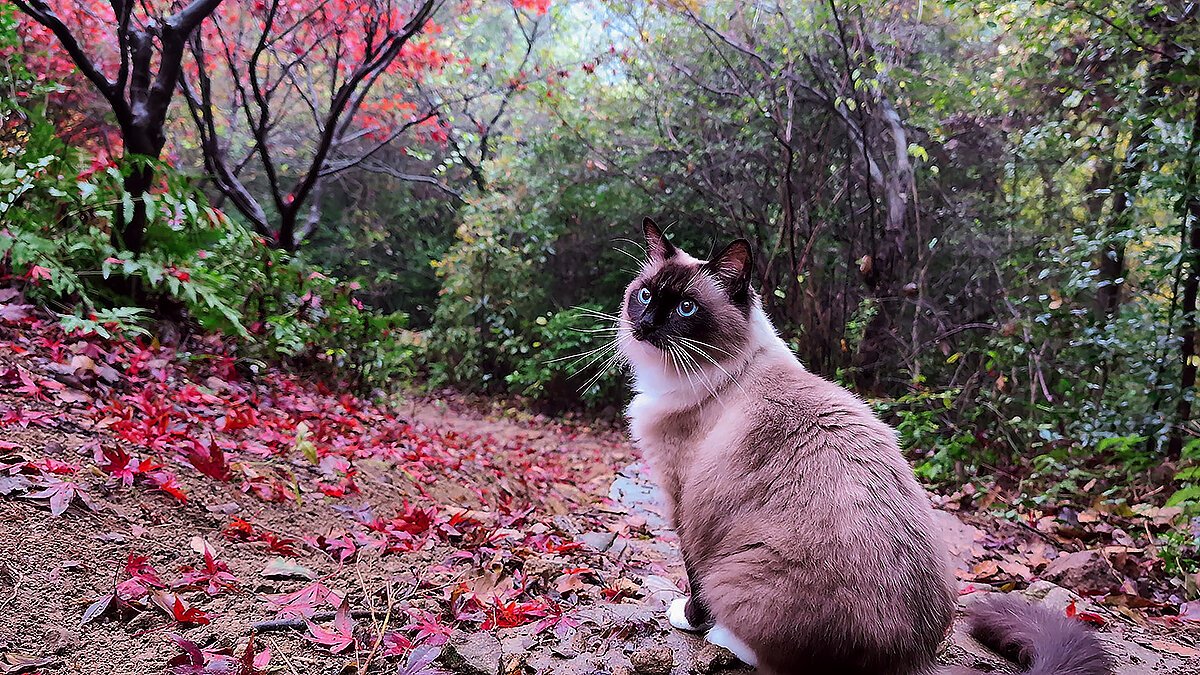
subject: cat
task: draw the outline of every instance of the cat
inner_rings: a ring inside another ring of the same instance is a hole
[[[707,262],[693,257],[673,245],[649,217],[643,223],[648,255],[638,277],[627,287],[616,326],[616,345],[632,368],[635,395],[627,410],[631,435],[647,459],[667,501],[679,540],[691,595],[671,603],[667,619],[677,629],[704,632],[708,641],[727,648],[747,664],[773,674],[906,675],[961,672],[937,667],[934,659],[954,619],[957,591],[944,546],[935,533],[929,499],[900,453],[896,435],[854,394],[806,370],[776,332],[750,283],[753,253],[745,239],[735,240]],[[1074,623],[1031,604],[1007,601],[982,604],[972,619],[972,632],[1000,650],[1016,648],[1028,666],[1045,675],[1100,675],[1111,672],[1095,638]],[[1040,631],[1017,631],[1020,625],[1039,625]]]

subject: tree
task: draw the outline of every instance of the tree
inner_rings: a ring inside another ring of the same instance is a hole
[[[192,0],[169,15],[160,5],[123,0],[77,2],[73,0],[13,0],[20,10],[50,31],[78,69],[95,87],[110,107],[120,130],[124,155],[124,189],[132,200],[132,210],[118,209],[113,234],[113,245],[140,254],[147,224],[147,206],[143,197],[152,188],[155,177],[154,163],[159,159],[166,141],[165,129],[170,106],[181,71],[185,47],[202,22],[221,4],[221,0]],[[81,45],[96,45],[97,50],[90,54]],[[117,72],[112,80],[106,72],[114,67]],[[115,44],[115,56],[104,50]],[[111,44],[103,38],[111,33]]]
[[[217,187],[258,231],[284,250],[294,250],[317,225],[320,215],[318,192],[322,181],[365,162],[415,127],[430,123],[436,111],[421,110],[398,94],[372,99],[373,90],[386,79],[393,88],[401,88],[448,58],[428,40],[414,40],[422,31],[430,31],[439,0],[420,0],[410,5],[392,0],[325,0],[312,4],[268,0],[253,12],[232,4],[223,8],[206,31],[191,38],[190,47],[195,63],[181,83],[199,138],[205,166]],[[252,164],[260,171],[258,185],[251,185],[245,171]]]
[[[490,181],[485,164],[495,156],[496,149],[516,100],[534,81],[547,82],[567,75],[568,70],[549,68],[538,52],[550,31],[549,0],[513,0],[508,7],[498,3],[495,12],[490,15],[481,12],[471,17],[474,29],[461,31],[471,42],[473,60],[447,78],[434,79],[419,88],[428,108],[438,110],[438,118],[444,130],[452,161],[465,169],[476,191],[483,193],[490,191]],[[511,14],[511,21],[504,15]]]

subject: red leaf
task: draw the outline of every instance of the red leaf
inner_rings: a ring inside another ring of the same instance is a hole
[[[306,638],[315,643],[326,646],[334,653],[340,653],[354,644],[355,639],[353,635],[354,627],[354,622],[350,615],[349,608],[347,600],[343,599],[334,618],[332,629],[328,629],[310,621],[306,621],[311,635]]]
[[[271,652],[269,647],[265,647],[261,652],[255,653],[255,647],[254,634],[252,631],[238,663],[238,675],[265,675],[271,659]]]
[[[136,579],[148,587],[157,588],[166,588],[154,567],[149,562],[149,557],[130,552],[125,567],[125,571],[131,579]]]
[[[186,625],[203,625],[208,624],[210,620],[206,613],[194,606],[188,604],[178,595],[162,591],[157,591],[151,594],[151,599],[178,623]]]
[[[1074,600],[1065,608],[1065,615],[1070,618],[1073,618],[1100,626],[1104,626],[1108,623],[1106,619],[1100,615],[1093,612],[1081,611],[1076,607],[1076,603]]]
[[[228,481],[233,476],[223,452],[214,439],[211,439],[207,449],[198,442],[193,441],[193,447],[187,454],[187,458],[190,464],[204,475],[219,481]]]
[[[230,572],[226,563],[216,560],[211,548],[204,546],[204,566],[201,570],[190,566],[182,568],[183,575],[179,581],[174,584],[174,588],[193,587],[203,587],[206,593],[211,596],[219,593],[223,590],[236,590],[238,578]]]
[[[268,596],[268,603],[278,612],[280,617],[311,617],[319,606],[343,601],[342,597],[320,581],[314,581],[298,590],[291,593]]]

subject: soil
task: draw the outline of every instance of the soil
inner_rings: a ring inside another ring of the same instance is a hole
[[[408,459],[367,455],[355,458],[357,492],[338,498],[298,489],[294,499],[266,502],[237,480],[211,480],[183,462],[170,463],[187,495],[186,504],[139,483],[123,487],[88,461],[95,442],[122,443],[82,408],[3,392],[0,412],[47,413],[39,424],[11,422],[0,428],[4,462],[55,460],[84,467],[73,478],[89,490],[94,510],[77,500],[59,517],[27,493],[0,497],[0,673],[201,673],[202,667],[179,666],[189,644],[205,650],[210,672],[233,672],[234,663],[216,652],[244,653],[253,633],[252,653],[270,649],[269,673],[421,673],[421,654],[437,658],[427,668],[488,675],[523,673],[709,673],[740,669],[730,653],[669,628],[662,609],[685,585],[676,546],[645,468],[617,429],[556,421],[511,410],[481,410],[455,399],[410,399],[395,408],[412,447],[434,442],[448,454],[421,476]],[[1062,611],[1076,612],[1094,622],[1124,674],[1200,672],[1200,635],[1186,623],[1154,621],[1077,595],[1034,574],[1022,592]],[[185,604],[202,609],[210,622],[192,625],[136,600],[85,620],[88,608],[129,578],[130,554],[144,555],[167,586],[199,565],[206,547],[238,581],[229,588],[182,587],[176,591]],[[981,581],[997,576],[984,563],[1005,563],[988,544],[1009,526],[973,512],[967,522],[950,510],[941,510],[938,522],[958,563],[964,607],[988,592],[1013,589],[1013,584]],[[438,528],[463,515],[462,531],[440,530],[407,551],[376,551],[361,533],[366,511],[386,518],[415,504],[436,505]],[[337,654],[313,638],[332,625],[336,601],[310,611],[309,620],[279,615],[276,596],[304,588],[316,578],[345,599],[356,627],[354,644]],[[945,648],[944,661],[1012,673],[1012,666],[979,646],[959,629]],[[1032,546],[1045,538],[1028,532],[1008,538],[1004,551],[1026,551],[1026,569],[1042,568],[1032,556],[1054,560],[1062,551]],[[292,552],[240,537],[229,528],[238,518],[293,542]],[[277,465],[301,475],[315,470],[301,456],[241,458],[261,473]],[[328,542],[346,531],[358,537],[355,553],[344,558]],[[1064,580],[1081,587],[1096,580],[1086,570]],[[283,577],[263,573],[271,562],[288,564]],[[421,616],[433,617],[433,633],[419,627]],[[954,498],[934,498],[955,507]]]

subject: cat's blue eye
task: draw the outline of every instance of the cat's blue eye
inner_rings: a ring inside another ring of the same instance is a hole
[[[638,292],[637,298],[640,303],[644,305],[648,305],[651,299],[651,291],[647,288],[643,288]]]
[[[690,300],[683,300],[678,306],[677,311],[681,317],[688,317],[696,313],[698,307],[696,303]]]

